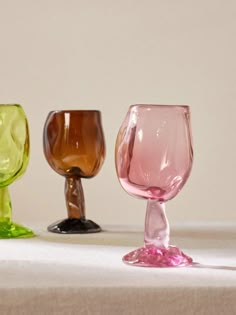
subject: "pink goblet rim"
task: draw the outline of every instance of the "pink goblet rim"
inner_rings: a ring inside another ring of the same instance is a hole
[[[130,110],[131,109],[135,107],[143,108],[147,107],[158,108],[156,107],[163,108],[173,108],[188,109],[191,107],[188,105],[178,105],[162,104],[134,104],[130,106]]]

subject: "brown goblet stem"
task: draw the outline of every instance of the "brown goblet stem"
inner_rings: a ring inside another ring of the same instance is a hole
[[[65,234],[78,234],[93,233],[100,232],[101,230],[100,226],[91,220],[87,220],[85,216],[85,206],[83,189],[80,177],[73,175],[69,175],[71,176],[66,176],[65,187],[65,196],[68,214],[68,218],[56,222],[50,225],[47,229],[51,232]]]
[[[79,177],[75,176],[68,176],[70,177],[66,177],[65,186],[65,193],[66,203],[68,214],[68,218],[85,219],[85,206],[83,189],[82,185],[81,180]]]

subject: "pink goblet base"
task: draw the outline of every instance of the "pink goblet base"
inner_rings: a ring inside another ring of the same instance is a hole
[[[163,247],[157,247],[152,245],[148,245],[137,249],[125,255],[122,259],[124,263],[131,265],[143,267],[176,267],[187,266],[191,265],[193,261],[192,258],[184,254],[178,247],[172,246],[168,246],[167,248]]]

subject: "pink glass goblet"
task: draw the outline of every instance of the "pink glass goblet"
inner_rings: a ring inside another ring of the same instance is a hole
[[[118,177],[122,187],[130,194],[137,197],[148,199],[146,212],[145,227],[144,246],[133,251],[127,254],[122,258],[124,262],[131,265],[151,267],[163,267],[186,266],[192,264],[192,259],[183,253],[178,247],[169,245],[169,226],[165,211],[165,202],[175,197],[182,188],[189,177],[192,165],[193,157],[190,118],[190,110],[188,106],[163,105],[132,105],[129,109],[125,119],[118,133],[116,144],[116,169]]]

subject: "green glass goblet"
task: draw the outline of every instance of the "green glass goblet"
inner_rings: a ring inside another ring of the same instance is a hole
[[[34,233],[29,229],[18,224],[12,222],[12,209],[11,202],[8,190],[8,186],[25,172],[29,159],[29,135],[27,119],[24,110],[20,105],[14,104],[0,104],[0,238],[15,238],[19,237],[24,238],[29,237],[33,237]]]

